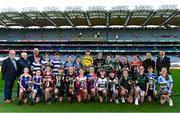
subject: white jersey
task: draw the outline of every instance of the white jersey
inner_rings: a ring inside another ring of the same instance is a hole
[[[80,85],[80,88],[86,88],[87,86],[86,81],[87,83],[87,77],[86,76],[82,77],[78,76],[76,78],[77,83],[78,81]]]
[[[106,87],[107,89],[107,83],[108,79],[107,78],[103,78],[99,77],[97,80],[97,86],[99,91],[101,91],[105,89]]]

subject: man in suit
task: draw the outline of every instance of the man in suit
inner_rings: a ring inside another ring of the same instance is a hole
[[[15,59],[16,52],[14,50],[10,50],[9,53],[9,57],[3,61],[2,66],[2,78],[5,82],[4,91],[4,102],[7,103],[11,103],[12,101],[12,91],[14,84],[14,82],[18,76],[18,63]]]
[[[165,51],[161,50],[159,53],[159,55],[156,62],[156,67],[158,74],[158,76],[162,74],[159,73],[161,73],[161,69],[164,67],[168,68],[167,69],[168,74],[170,74],[170,69],[169,71],[170,67],[170,58],[165,55]]]

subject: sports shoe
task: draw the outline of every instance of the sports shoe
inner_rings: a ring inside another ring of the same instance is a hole
[[[169,98],[169,106],[173,106],[173,102],[171,98]]]
[[[135,98],[135,105],[139,105],[138,98]]]
[[[125,103],[125,99],[126,98],[122,97],[121,98],[122,103]]]
[[[115,101],[116,104],[119,104],[119,100],[117,98]]]

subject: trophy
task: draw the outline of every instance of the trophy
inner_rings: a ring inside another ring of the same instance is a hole
[[[46,76],[45,79],[45,86],[48,87],[50,86],[51,76]]]
[[[167,94],[168,93],[168,89],[167,84],[166,82],[160,82],[161,90],[162,95],[163,94]]]
[[[56,76],[56,86],[61,86],[61,76]]]

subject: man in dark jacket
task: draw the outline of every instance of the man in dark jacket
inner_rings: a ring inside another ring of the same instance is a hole
[[[158,73],[158,77],[159,76],[162,68],[164,67],[168,68],[167,69],[168,74],[170,74],[170,69],[169,71],[170,67],[170,58],[165,55],[165,51],[161,50],[159,53],[159,57],[158,55],[156,63],[156,68]]]
[[[30,60],[31,64],[36,61],[37,58],[39,58],[39,55],[40,57],[40,62],[42,60],[42,56],[41,56],[40,56],[39,52],[39,49],[38,48],[34,48],[33,53],[33,55],[29,56],[28,59]]]
[[[31,64],[30,60],[29,60],[26,52],[22,52],[21,55],[20,59],[18,60],[19,66],[20,74],[23,74],[24,68],[27,67],[28,67],[30,71],[31,66]]]
[[[11,103],[12,101],[12,91],[15,79],[17,78],[18,74],[18,63],[15,59],[16,52],[14,50],[10,50],[9,53],[9,57],[3,61],[2,66],[2,78],[5,82],[4,93],[4,102],[7,103]]]
[[[152,56],[150,52],[149,52],[147,53],[146,54],[146,59],[143,61],[142,66],[143,64],[145,71],[144,69],[144,73],[148,73],[148,67],[152,67],[154,71],[155,69],[155,62],[152,58]]]

